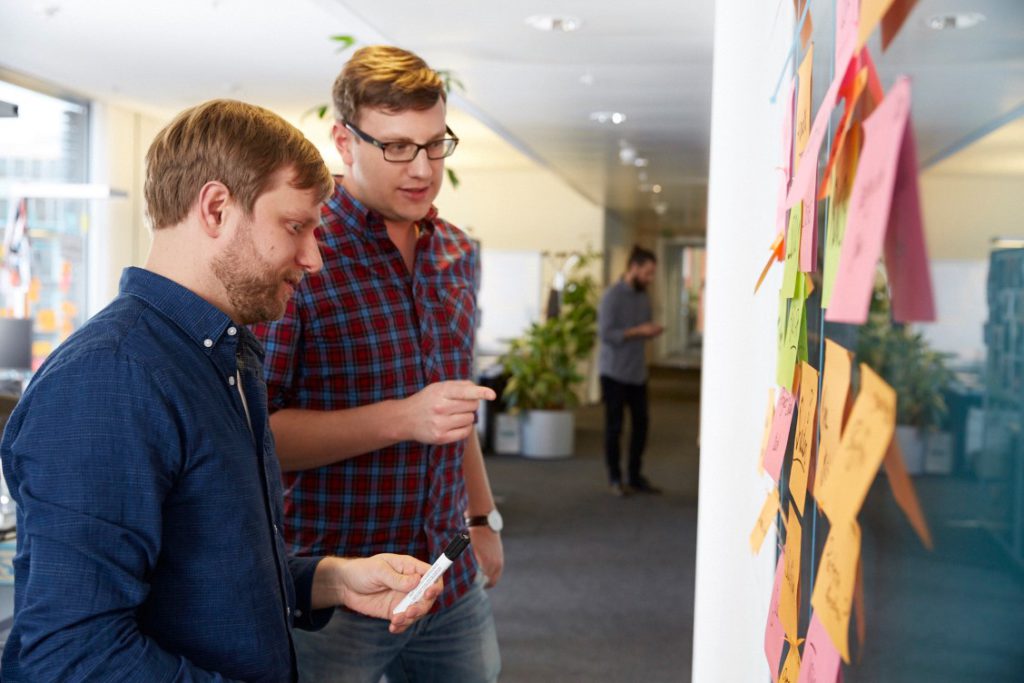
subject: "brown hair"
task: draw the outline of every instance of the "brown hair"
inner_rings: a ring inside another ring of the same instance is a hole
[[[446,91],[442,78],[419,57],[411,52],[392,46],[369,46],[358,49],[346,64],[335,81],[332,91],[336,119],[358,125],[357,116],[361,107],[380,108],[388,112],[430,109],[440,100],[446,102]]]
[[[184,111],[159,133],[147,152],[144,193],[148,212],[154,229],[175,225],[184,219],[196,201],[203,185],[213,180],[223,183],[246,212],[251,215],[256,199],[267,190],[273,174],[287,166],[294,170],[292,187],[315,190],[319,201],[324,201],[333,190],[333,180],[318,150],[300,131],[269,110],[239,101],[221,99],[210,101]]]
[[[638,245],[634,245],[628,260],[628,267],[637,266],[642,266],[649,262],[657,262],[656,256],[653,252]]]

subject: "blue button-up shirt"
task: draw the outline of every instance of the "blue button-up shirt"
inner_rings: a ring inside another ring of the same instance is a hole
[[[290,627],[316,628],[326,623],[331,610],[309,610],[316,558],[288,558],[280,536],[282,509],[280,474],[268,425],[260,343],[218,309],[180,285],[145,270],[130,268],[123,273],[120,296],[61,345],[39,370],[12,415],[0,445],[4,473],[18,507],[14,624],[3,655],[2,681],[211,681],[234,680],[278,682],[296,679]]]

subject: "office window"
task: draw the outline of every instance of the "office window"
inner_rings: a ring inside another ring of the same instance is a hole
[[[53,348],[84,322],[86,307],[87,275],[86,240],[88,225],[87,200],[76,198],[68,185],[88,182],[88,103],[51,95],[0,80],[0,100],[17,105],[19,116],[0,118],[0,218],[3,230],[0,246],[0,317],[33,319],[32,364],[37,367]]]

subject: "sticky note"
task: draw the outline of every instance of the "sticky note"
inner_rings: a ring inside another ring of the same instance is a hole
[[[749,537],[750,546],[752,553],[756,554],[760,549],[767,533],[774,522],[779,509],[779,499],[777,489],[773,488],[766,497],[757,521]]]
[[[783,248],[784,235],[781,231],[777,235],[770,248],[770,252],[769,257],[755,285],[754,292],[756,294],[773,264],[777,259],[778,252]]]
[[[844,71],[855,53],[857,48],[859,17],[859,0],[837,0],[836,5],[835,40],[835,71]]]
[[[894,0],[860,0],[860,10],[858,24],[858,47],[863,46],[888,10]]]
[[[811,619],[804,648],[800,674],[797,683],[836,683],[840,673],[840,657],[827,632],[819,620],[816,613],[812,613]]]
[[[905,463],[900,448],[898,439],[893,438],[884,461],[887,477],[896,502],[903,511],[924,546],[930,550],[933,549],[933,541],[922,509],[913,484],[906,470]]]
[[[837,171],[830,179],[831,189],[826,222],[826,238],[822,284],[822,308],[829,309],[847,223],[849,207],[849,186],[856,172],[856,166],[859,155],[861,128],[856,124],[847,134],[846,139],[849,144],[845,145],[838,159]]]
[[[813,455],[818,391],[818,372],[805,361],[799,364],[801,374],[798,407],[796,417],[797,423],[794,439],[792,462],[788,479],[790,494],[799,512],[803,515],[809,470]]]
[[[801,662],[799,652],[799,648],[794,645],[791,645],[788,652],[781,672],[779,676],[779,683],[797,683],[800,669]]]
[[[817,500],[831,522],[837,524],[854,519],[887,452],[895,430],[896,392],[863,362],[860,366],[861,387],[842,435],[839,450],[829,462],[830,473],[819,489],[815,489]]]
[[[794,395],[784,388],[780,388],[773,418],[772,428],[765,456],[765,469],[776,482],[780,477],[783,458],[788,445],[789,435],[795,409],[796,399]]]
[[[784,550],[785,563],[782,584],[780,588],[779,611],[779,616],[788,640],[792,643],[797,642],[799,621],[802,532],[801,524],[794,508],[790,505],[786,530],[786,536]]]
[[[863,126],[865,139],[851,193],[847,224],[835,277],[834,289],[826,317],[828,321],[862,324],[866,321],[875,272],[889,223],[894,187],[910,111],[910,97],[909,80],[901,78],[872,115],[865,119]],[[891,271],[898,264],[888,263]]]
[[[785,242],[785,263],[782,287],[781,291],[786,298],[794,297],[799,266],[799,256],[802,221],[802,204],[797,204],[790,212],[789,224]]]
[[[764,459],[771,430],[775,407],[775,395],[774,388],[769,388],[768,393],[768,403],[759,454],[758,467],[758,473],[764,472]]]
[[[851,353],[839,344],[826,338],[821,392],[822,396],[820,404],[821,417],[820,422],[821,435],[819,442],[813,490],[819,492],[832,473],[832,461],[839,449],[850,384],[852,368]]]
[[[854,519],[832,525],[821,555],[811,599],[814,612],[831,638],[833,644],[846,662],[850,662],[848,638],[849,623],[860,555],[861,535],[859,526]]]
[[[801,274],[797,279],[797,286],[793,297],[788,303],[788,311],[786,315],[786,324],[779,352],[776,383],[788,389],[792,388],[794,374],[800,346],[801,337],[806,337],[806,316],[805,312],[806,290],[806,278]],[[780,300],[780,316],[783,304]]]
[[[764,649],[771,674],[772,681],[778,681],[780,662],[785,639],[785,633],[779,615],[779,605],[781,585],[784,572],[784,551],[777,562],[774,582],[765,631]]]
[[[814,272],[816,268],[817,246],[816,216],[817,212],[816,197],[816,185],[812,174],[811,180],[807,185],[801,203],[802,207],[801,214],[801,226],[800,230],[801,240],[799,255],[799,270],[803,272]]]
[[[814,44],[811,43],[798,69],[797,76],[797,84],[794,142],[794,174],[798,171],[802,158],[802,154],[807,145],[810,136],[812,97],[812,72],[813,66]]]

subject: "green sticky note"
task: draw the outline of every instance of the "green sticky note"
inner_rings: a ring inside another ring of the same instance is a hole
[[[802,328],[806,336],[806,329],[804,307],[806,296],[805,284],[806,278],[801,275],[796,280],[795,292],[792,298],[787,302],[782,301],[780,296],[780,317],[784,306],[788,303],[788,310],[785,316],[785,326],[782,342],[779,349],[777,369],[777,383],[791,392],[792,388]]]
[[[802,318],[799,329],[799,340],[797,352],[797,361],[809,362],[807,323],[807,312],[806,305],[801,307]]]
[[[846,227],[849,204],[849,197],[839,203],[835,199],[834,191],[829,203],[827,215],[826,244],[825,248],[821,307],[826,310],[830,302],[834,282],[838,266],[841,247]]]
[[[797,284],[797,275],[799,271],[799,253],[801,234],[802,212],[802,202],[797,202],[791,209],[786,239],[785,250],[784,276],[781,290],[786,298],[792,298]]]

